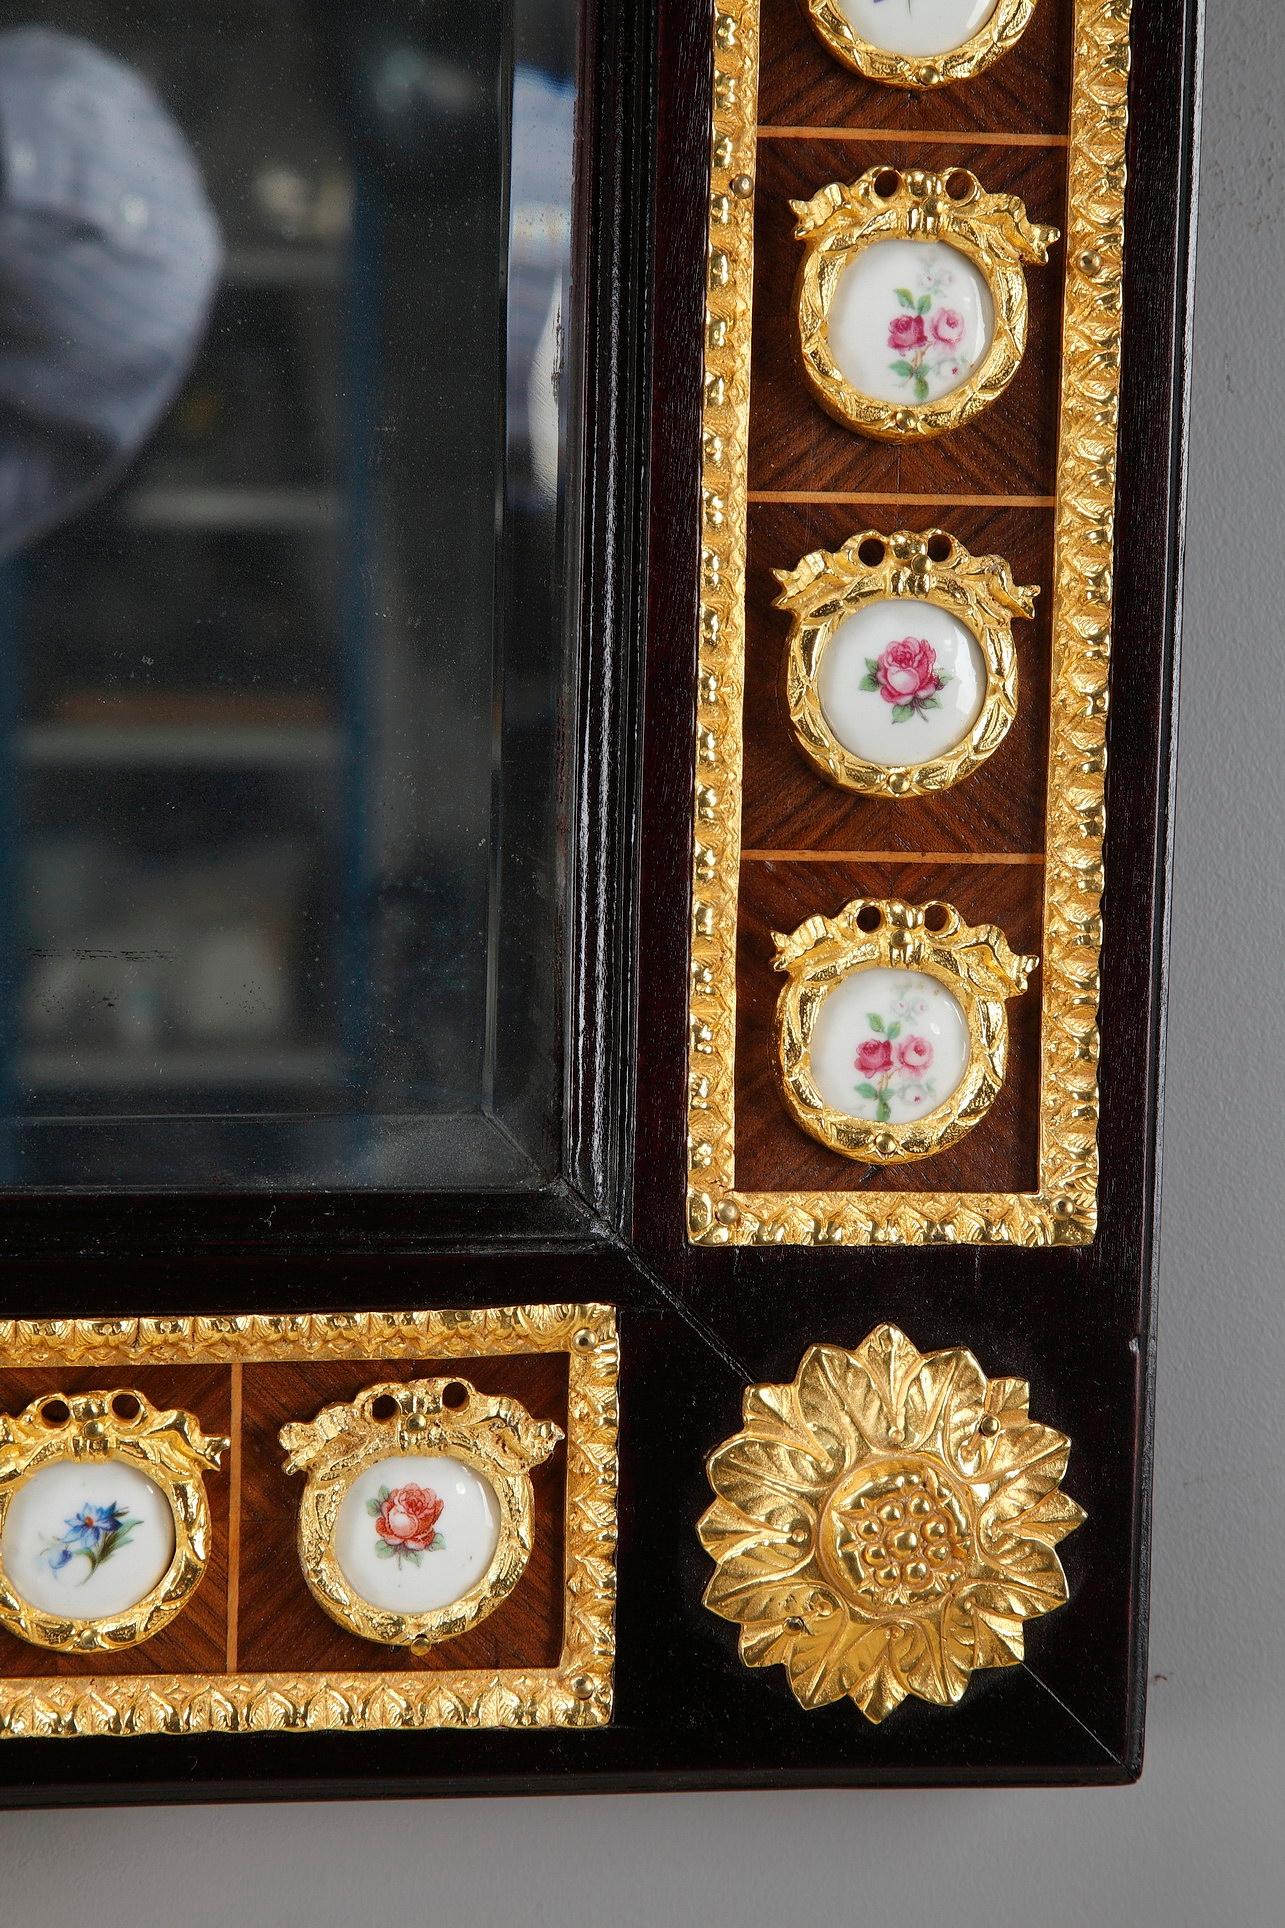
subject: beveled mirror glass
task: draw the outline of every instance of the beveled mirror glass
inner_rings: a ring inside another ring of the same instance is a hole
[[[575,701],[567,662],[574,330],[569,324],[576,0],[518,0],[480,9],[386,0],[50,0],[0,7],[0,632],[6,702],[0,798],[0,1184],[29,1188],[527,1187],[551,1170],[558,1146],[566,783],[557,748]]]

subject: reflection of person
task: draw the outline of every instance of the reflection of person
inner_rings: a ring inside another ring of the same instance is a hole
[[[48,530],[110,486],[154,429],[184,378],[204,332],[223,253],[218,224],[187,141],[149,86],[132,70],[84,41],[38,27],[0,33],[0,560]]]
[[[363,178],[413,198],[415,249],[422,252],[424,196],[437,203],[434,225],[443,259],[455,252],[441,237],[445,200],[471,227],[461,259],[482,260],[498,172],[508,166],[505,376],[509,500],[544,513],[558,492],[562,461],[560,388],[564,350],[563,314],[569,269],[576,90],[565,64],[576,43],[576,12],[569,0],[543,0],[515,21],[511,100],[498,103],[508,126],[507,152],[497,147],[495,58],[500,28],[483,15],[425,8],[414,0],[313,0],[319,15],[314,45]],[[461,293],[447,280],[446,300],[458,307]]]

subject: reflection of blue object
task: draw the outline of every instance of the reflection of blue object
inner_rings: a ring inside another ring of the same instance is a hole
[[[454,129],[485,113],[490,104],[487,94],[463,65],[436,55],[406,38],[377,38],[363,49],[363,74],[368,102],[373,111],[378,131],[390,151],[399,158],[414,161],[440,141],[443,128]]]
[[[157,97],[132,70],[83,41],[45,29],[28,28],[0,34],[0,558],[11,553],[110,484],[150,434],[180,385],[202,336],[221,261],[220,231],[189,146]]]

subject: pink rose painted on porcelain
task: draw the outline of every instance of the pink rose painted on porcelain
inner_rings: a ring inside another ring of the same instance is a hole
[[[936,652],[927,639],[908,637],[888,645],[876,660],[876,673],[883,700],[890,704],[909,702],[920,696],[935,694],[939,686],[936,670]]]
[[[877,658],[866,658],[866,673],[859,685],[860,689],[878,693],[884,703],[893,708],[893,723],[901,723],[915,716],[940,707],[939,693],[952,678],[938,670],[935,648],[925,638],[905,637],[887,645]]]
[[[862,1042],[856,1054],[855,1068],[868,1078],[891,1070],[893,1062],[892,1044],[883,1038],[871,1038]]]
[[[929,1040],[918,1034],[912,1034],[898,1043],[896,1051],[897,1062],[902,1069],[918,1075],[927,1070],[933,1059],[933,1047]]]
[[[963,317],[954,308],[942,307],[932,317],[931,328],[933,339],[944,346],[954,348],[958,346],[964,335],[965,325]]]
[[[933,1087],[924,1077],[934,1057],[932,1042],[917,1032],[904,1035],[901,1020],[887,1020],[879,1011],[870,1011],[865,1015],[869,1034],[857,1047],[854,1066],[859,1076],[854,1093],[873,1107],[875,1122],[890,1122],[894,1100],[914,1111],[932,1107]]]
[[[423,1553],[441,1548],[444,1542],[436,1527],[445,1503],[433,1490],[415,1483],[408,1483],[393,1489],[383,1485],[374,1499],[367,1501],[367,1510],[373,1519],[377,1541],[376,1551],[379,1557],[406,1560],[418,1567]]]
[[[927,342],[927,334],[923,320],[919,314],[904,314],[895,316],[889,326],[888,347],[904,354],[924,347]]]
[[[959,351],[967,330],[964,315],[944,298],[955,277],[952,271],[939,269],[926,271],[918,278],[918,288],[898,287],[892,290],[900,309],[889,321],[888,345],[896,357],[890,364],[890,371],[900,384],[908,385],[917,404],[932,400],[934,385],[953,385],[972,365]]]

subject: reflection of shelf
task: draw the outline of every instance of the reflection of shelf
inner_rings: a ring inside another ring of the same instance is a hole
[[[33,767],[172,767],[181,765],[218,766],[312,767],[337,762],[343,749],[340,734],[332,729],[283,726],[100,726],[50,724],[30,727],[21,738],[22,761]]]
[[[344,1064],[339,1054],[322,1047],[264,1047],[234,1047],[224,1050],[167,1048],[149,1053],[97,1048],[83,1051],[37,1050],[25,1053],[18,1064],[19,1084],[28,1088],[90,1090],[174,1087],[249,1088],[312,1086],[339,1081]]]
[[[226,285],[238,287],[283,287],[332,288],[339,282],[344,258],[339,250],[312,246],[268,243],[234,248],[225,262],[224,279]]]
[[[125,520],[135,526],[149,528],[219,530],[264,530],[291,533],[331,532],[341,519],[342,499],[336,491],[292,487],[259,490],[242,486],[194,487],[142,487],[125,497],[121,506]]]

